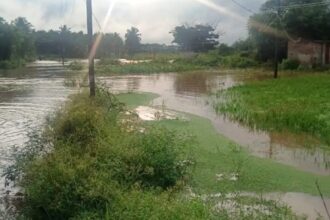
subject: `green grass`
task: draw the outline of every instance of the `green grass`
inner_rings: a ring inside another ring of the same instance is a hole
[[[324,195],[330,195],[330,178],[308,174],[274,162],[253,157],[217,133],[209,121],[189,114],[189,121],[164,121],[145,123],[136,120],[134,115],[127,116],[126,111],[114,96],[99,95],[91,101],[85,93],[76,96],[48,123],[42,136],[32,135],[29,143],[17,157],[16,164],[8,170],[7,177],[17,178],[19,185],[24,188],[25,198],[22,212],[25,217],[34,219],[164,219],[249,219],[253,218],[266,219],[283,219],[292,217],[292,213],[285,207],[263,201],[238,198],[242,202],[250,205],[254,203],[266,205],[272,210],[273,216],[262,213],[245,213],[239,208],[232,218],[229,210],[214,211],[213,207],[218,201],[204,201],[199,198],[189,198],[182,190],[186,184],[192,186],[194,191],[202,193],[209,192],[254,191],[258,192],[287,191],[305,192],[316,194],[313,179],[318,179]],[[138,105],[147,104],[156,96],[152,94],[143,93],[139,94],[122,94],[117,97],[132,108]],[[238,182],[216,182],[215,174],[237,172],[241,175]],[[141,128],[146,129],[142,133]]]
[[[329,97],[330,91],[330,74],[303,74],[305,75],[293,77],[286,77],[275,80],[269,80],[250,82],[224,91],[220,91],[217,95],[219,100],[215,107],[218,112],[224,113],[229,117],[253,128],[270,131],[290,131],[296,133],[306,133],[314,136],[326,143],[330,144],[330,101]]]
[[[196,137],[197,145],[195,148],[196,162],[193,185],[196,190],[203,192],[212,192],[233,191],[237,190],[241,191],[260,192],[300,192],[319,195],[314,182],[318,180],[325,195],[330,196],[330,176],[321,176],[301,171],[289,166],[267,159],[258,158],[249,154],[248,152],[216,132],[210,121],[207,119],[192,115],[187,115],[189,121],[166,120],[164,121],[150,122],[152,125],[163,126],[171,130],[184,131]],[[222,173],[227,174],[240,172],[240,177],[238,183],[228,182],[216,182],[216,174]],[[146,99],[155,96],[145,92],[145,94],[124,94],[127,104],[136,106],[134,102],[137,98],[142,99],[143,95]],[[144,104],[150,102],[145,100]],[[131,99],[127,98],[131,95]]]
[[[144,62],[132,64],[128,64],[122,65],[117,60],[109,59],[104,59],[99,62],[96,67],[96,73],[100,75],[129,74],[140,74],[163,73],[171,73],[184,72],[198,70],[212,70],[222,68],[247,68],[256,67],[258,63],[251,58],[237,54],[232,55],[228,56],[222,56],[215,50],[207,53],[185,54],[181,53],[175,54],[158,54],[154,56],[148,56],[144,54],[135,56],[131,59],[136,60],[140,60],[144,58],[145,60],[149,60],[149,62]]]
[[[244,150],[216,132],[210,121],[200,117],[189,115],[190,121],[186,122],[178,121],[171,121],[155,122],[159,125],[163,125],[170,129],[175,129],[179,131],[183,130],[195,136],[197,141],[198,145],[195,149],[196,159],[196,165],[194,175],[194,188],[199,191],[204,192],[215,192],[232,191],[267,192],[300,192],[318,195],[314,180],[318,180],[325,195],[330,196],[330,176],[320,176],[298,170],[289,166],[278,163],[268,159],[262,159],[250,155]],[[239,181],[234,183],[226,181],[220,182],[216,181],[216,175],[222,173],[226,174],[235,173],[240,173]]]
[[[157,61],[145,62],[147,63],[127,64],[123,65],[117,64],[98,64],[96,68],[96,73],[100,75],[104,75],[127,74],[142,74],[163,73],[169,73],[182,72],[196,70],[207,69],[211,67],[209,67],[191,63],[186,63],[178,62],[170,63],[168,60],[164,61],[159,61],[155,60]]]
[[[24,188],[25,200],[22,212],[24,216],[33,219],[120,219],[121,214],[132,219],[148,219],[154,215],[164,216],[168,212],[172,212],[172,218],[184,219],[188,213],[181,213],[182,208],[187,211],[192,219],[202,219],[211,214],[200,200],[194,201],[176,197],[177,193],[189,178],[191,174],[191,164],[182,161],[192,161],[191,148],[192,141],[189,136],[162,128],[146,126],[136,119],[135,115],[127,115],[124,106],[112,95],[98,90],[98,94],[94,99],[90,99],[86,93],[75,95],[46,125],[42,135],[31,133],[29,143],[17,154],[16,164],[9,168],[7,172],[7,178],[18,181],[18,185]],[[137,100],[143,103],[155,96],[151,95],[135,95],[134,99],[122,94],[121,98],[131,101],[131,105],[137,104]],[[133,210],[134,203],[147,205],[137,210]],[[197,212],[191,212],[195,206]],[[130,205],[132,210],[127,211]],[[154,204],[164,204],[160,206]]]
[[[154,99],[158,97],[158,95],[150,93],[121,93],[123,94],[119,94],[116,96],[120,102],[122,102],[126,104],[128,108],[133,108],[142,105],[149,105],[150,102]]]

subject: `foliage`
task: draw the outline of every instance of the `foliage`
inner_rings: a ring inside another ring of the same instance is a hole
[[[207,54],[199,54],[195,56],[174,55],[172,56],[159,56],[154,59],[146,61],[139,61],[136,63],[121,64],[118,60],[110,59],[102,59],[98,64],[96,68],[96,72],[101,75],[118,74],[143,74],[141,73],[149,74],[154,73],[181,72],[194,70],[207,69],[217,67],[219,59],[215,53],[209,53]]]
[[[223,44],[220,44],[218,48],[219,54],[221,56],[225,56],[230,55],[234,53],[234,48],[230,46],[227,45],[227,44],[221,43]]]
[[[239,54],[232,54],[234,55],[222,57],[221,60],[221,66],[227,67],[230,68],[246,68],[253,67],[257,66],[258,63],[253,59],[248,57],[243,56]]]
[[[114,205],[116,205],[115,212],[111,213],[110,211],[106,213],[105,219],[116,219],[121,220],[132,219],[136,220],[155,219],[173,220],[194,219],[216,219],[215,217],[207,206],[203,204],[200,199],[186,199],[174,198],[168,193],[161,193],[156,196],[154,192],[146,192],[142,193],[138,191],[132,191],[132,192],[124,194],[119,202]]]
[[[275,14],[265,13],[261,12],[250,17],[249,22],[249,32],[250,38],[255,45],[257,50],[257,55],[256,57],[259,61],[266,62],[274,59],[275,43],[276,39],[279,41],[278,46],[279,44],[278,52],[279,56],[279,60],[286,58],[287,54],[287,39],[282,36],[277,36],[276,30],[279,28],[278,19]]]
[[[312,1],[315,5],[312,7],[297,7],[297,5],[302,5],[310,3],[312,2],[309,0],[284,0],[280,1],[282,8],[278,10],[278,5],[279,1],[275,0],[267,0],[262,6],[260,12],[251,16],[249,20],[249,30],[250,36],[254,41],[257,47],[257,58],[262,61],[272,60],[274,55],[275,39],[279,39],[279,54],[280,60],[286,58],[287,45],[286,45],[288,40],[295,40],[301,38],[312,40],[329,40],[330,23],[328,19],[330,15],[330,11],[329,7],[325,7],[322,5],[317,5],[317,3],[323,3],[323,0],[316,0]],[[277,15],[277,11],[279,11],[279,15]]]
[[[141,45],[141,34],[140,34],[138,29],[134,27],[131,27],[131,29],[128,29],[125,35],[125,46],[128,54],[131,56],[136,53],[140,51]]]
[[[297,70],[299,68],[300,64],[300,62],[296,60],[284,59],[286,60],[283,60],[281,64],[281,68],[284,70]]]
[[[330,183],[330,177],[317,175],[299,170],[290,166],[282,164],[272,160],[252,156],[249,151],[244,149],[218,133],[209,119],[204,118],[192,115],[187,115],[189,122],[179,121],[166,121],[154,122],[161,126],[166,126],[168,129],[180,131],[184,130],[195,136],[198,145],[195,148],[195,159],[196,163],[193,175],[192,187],[196,193],[204,194],[213,193],[217,194],[221,193],[246,192],[254,192],[262,194],[277,192],[301,192],[319,196],[319,194],[315,185],[316,178],[321,185],[322,193],[328,197],[330,194],[330,189],[328,186]],[[229,175],[233,173],[238,173],[238,181],[217,181],[217,174]]]
[[[293,7],[285,12],[281,13],[282,19],[282,24],[283,28],[289,32],[289,34],[297,38],[299,37],[312,40],[330,40],[329,35],[330,23],[328,19],[330,15],[330,8],[323,5],[317,5],[317,3],[324,3],[324,0],[313,0],[312,3],[316,4],[312,7]],[[299,4],[307,4],[312,2],[309,0],[283,0],[280,4],[284,7],[288,7]],[[276,0],[269,0],[263,5],[263,10],[271,9],[276,7]]]
[[[311,134],[330,144],[330,129],[329,100],[328,96],[330,79],[329,74],[316,74],[290,78],[283,78],[277,81],[271,80],[249,83],[245,85],[235,87],[225,92],[220,92],[219,96],[227,100],[223,103],[219,103],[216,107],[217,111],[225,113],[232,118],[244,123],[254,128],[281,131],[286,129],[295,132],[303,132]]]
[[[70,70],[79,71],[83,69],[84,67],[83,63],[78,61],[72,61],[68,66],[68,67]]]
[[[219,34],[215,33],[215,28],[209,25],[200,25],[190,26],[184,25],[182,26],[177,26],[172,32],[174,39],[172,43],[174,43],[178,44],[183,51],[204,52],[206,52],[210,50],[213,50],[218,43]]]
[[[25,18],[19,17],[14,20],[11,24],[5,23],[4,19],[0,18],[0,68],[12,68],[20,65],[26,63],[23,61],[28,61],[34,58],[34,40],[32,36],[32,26]]]
[[[186,205],[178,202],[174,204],[164,203],[168,189],[176,186],[179,182],[183,183],[189,176],[191,163],[183,162],[192,160],[190,153],[192,142],[188,136],[172,132],[163,128],[143,127],[138,121],[134,121],[134,115],[128,116],[114,96],[106,92],[98,92],[98,95],[93,101],[83,94],[72,98],[71,102],[50,121],[42,135],[35,135],[26,148],[18,156],[17,164],[8,171],[8,176],[12,179],[19,177],[19,185],[24,188],[25,195],[24,212],[25,216],[35,219],[51,218],[55,219],[82,218],[86,217],[101,218],[105,216],[112,219],[115,214],[125,213],[122,201],[129,202],[129,197],[139,194],[147,193],[144,200],[142,196],[134,197],[140,202],[153,207],[152,201],[160,201],[156,204],[163,204],[172,210],[178,210],[182,207],[189,207],[189,201]],[[158,192],[164,194],[163,198],[157,196]],[[147,214],[157,214],[146,210]],[[154,212],[158,211],[162,207],[156,208]],[[132,212],[126,215],[136,215]],[[151,192],[157,190],[156,194]]]
[[[124,52],[124,42],[120,35],[117,33],[105,33],[107,34],[102,34],[102,38],[96,55],[98,58],[109,57],[121,57],[121,56]]]
[[[30,174],[35,173],[29,184],[31,188],[35,184],[34,205],[26,206],[24,212],[34,219],[56,218],[65,219],[69,216],[73,219],[216,219],[249,219],[253,218],[262,219],[295,219],[290,210],[264,200],[238,198],[242,206],[238,206],[233,210],[228,209],[222,210],[213,208],[217,204],[226,204],[227,200],[220,199],[209,201],[206,193],[201,197],[182,197],[176,192],[177,187],[169,190],[142,188],[136,184],[123,188],[112,179],[113,165],[110,159],[118,156],[108,156],[114,152],[107,152],[111,147],[104,146],[102,151],[97,141],[92,148],[85,150],[76,146],[69,147],[62,145],[54,148],[53,153],[43,151],[46,157],[30,157],[25,168],[35,168]],[[315,178],[319,179],[319,183],[324,190],[324,195],[329,195],[328,187],[330,179],[326,175],[322,177],[299,171],[293,168],[270,161],[249,156],[247,152],[240,150],[225,138],[219,135],[208,120],[195,116],[189,115],[189,121],[164,121],[150,124],[157,129],[164,126],[171,130],[184,130],[191,134],[195,134],[199,145],[196,149],[196,166],[193,183],[196,190],[208,193],[213,192],[217,193],[231,190],[267,192],[278,191],[285,191],[304,192],[317,194],[314,184]],[[239,181],[235,183],[228,181],[217,182],[214,175],[220,172],[226,173],[237,172],[237,167],[241,167]],[[246,212],[246,208],[255,206],[261,206],[272,212],[271,216],[266,212]],[[129,102],[135,102],[136,98],[146,101],[138,94],[123,94],[123,99]],[[31,155],[40,155],[40,150],[37,146],[43,145],[44,141],[32,145],[31,152],[36,151]],[[106,131],[111,133],[106,141],[116,139],[118,129]],[[108,99],[104,96],[96,103],[103,103]],[[48,209],[50,204],[62,213]],[[133,152],[124,147],[121,151]],[[25,201],[29,202],[32,194]],[[120,105],[114,109],[121,109]],[[90,100],[85,104],[90,105]]]

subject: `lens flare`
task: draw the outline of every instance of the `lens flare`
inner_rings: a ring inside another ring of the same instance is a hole
[[[118,1],[119,0],[112,0],[109,6],[109,8],[106,15],[103,20],[102,24],[101,29],[97,35],[97,36],[94,42],[89,55],[89,59],[90,59],[94,58],[97,50],[101,42],[103,35],[104,31],[106,28],[108,24],[112,14],[113,10],[113,9]]]
[[[210,0],[195,0],[195,1],[200,3],[207,7],[212,9],[218,12],[218,13],[226,15],[236,19],[237,20],[244,22],[246,21],[246,18],[237,14],[222,6],[217,4]]]
[[[230,17],[240,22],[246,23],[246,18],[232,11],[231,11],[227,8],[217,4],[211,0],[194,0],[197,2],[219,13]],[[274,28],[269,25],[266,24],[258,21],[252,18],[249,21],[249,26],[254,28],[260,32],[266,33],[275,37],[284,38],[284,39],[288,39],[288,33],[285,31]],[[109,8],[105,17],[102,23],[102,26],[100,32],[97,36],[94,43],[89,55],[89,59],[90,59],[94,58],[103,36],[103,33],[108,24],[114,8],[118,0],[112,0],[109,6]]]
[[[285,31],[280,30],[272,27],[264,23],[258,21],[252,18],[251,18],[248,25],[254,28],[260,32],[262,32],[273,36],[276,37],[287,39],[289,34]],[[222,6],[217,4],[210,0],[194,0],[197,2],[211,9],[212,9],[221,14],[229,16],[241,22],[247,23],[246,22],[246,18],[234,12],[233,12],[226,8]]]

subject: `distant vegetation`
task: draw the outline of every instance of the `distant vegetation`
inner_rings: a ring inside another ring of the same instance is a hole
[[[172,43],[176,43],[182,51],[203,52],[207,52],[207,51],[215,49],[219,42],[219,37],[220,35],[215,32],[215,28],[209,25],[198,25],[192,26],[184,25],[182,26],[177,26],[172,32],[174,39]]]
[[[34,45],[32,29],[32,25],[25,19],[20,17],[11,22],[10,24],[0,17],[0,68],[14,68],[24,64],[26,61],[30,61],[34,59],[35,55],[35,49]]]
[[[327,21],[330,16],[330,11],[328,7],[324,7],[321,0],[317,0],[312,7],[297,7],[297,4],[308,4],[310,0],[287,0],[281,1],[280,13],[277,15],[277,0],[268,0],[262,6],[260,10],[249,18],[248,25],[249,34],[247,38],[239,40],[230,45],[221,43],[221,36],[226,33],[217,31],[215,27],[207,24],[181,25],[174,27],[170,32],[173,36],[172,45],[158,44],[141,44],[143,35],[136,26],[129,28],[123,38],[117,33],[95,33],[94,37],[101,36],[101,41],[95,57],[108,60],[121,58],[136,59],[137,54],[149,54],[153,61],[148,63],[142,63],[126,66],[121,70],[116,66],[107,67],[111,72],[122,73],[138,73],[183,71],[190,70],[224,67],[228,68],[271,67],[274,60],[275,41],[279,40],[279,60],[283,69],[307,69],[296,60],[287,60],[287,42],[302,39],[324,41],[330,41],[329,35],[330,25]],[[35,31],[30,23],[24,18],[18,18],[9,24],[0,17],[0,68],[9,68],[21,65],[26,61],[34,60],[35,58],[46,59],[87,58],[88,36],[82,32],[74,32],[66,25],[61,26],[58,30],[41,31]],[[185,60],[176,60],[170,67],[166,67],[167,63],[155,58],[159,54],[170,54],[191,53],[196,54]]]

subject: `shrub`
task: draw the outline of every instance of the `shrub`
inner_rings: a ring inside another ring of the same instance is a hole
[[[298,60],[284,59],[281,64],[281,68],[284,70],[294,70],[298,69],[299,65],[300,67],[300,62]]]
[[[129,216],[135,216],[135,213],[124,213],[122,200],[130,202],[129,196],[123,197],[136,187],[140,188],[141,194],[135,200],[150,205],[154,210],[154,214],[171,203],[164,203],[164,199],[154,194],[141,195],[156,189],[161,193],[188,179],[192,160],[188,153],[192,143],[189,137],[169,131],[163,128],[144,126],[132,116],[126,116],[122,110],[122,105],[112,96],[103,90],[99,90],[95,99],[90,99],[84,95],[76,95],[48,124],[44,132],[40,135],[35,135],[23,152],[18,154],[16,165],[8,173],[7,177],[21,177],[18,182],[25,192],[25,200],[23,212],[26,217],[34,219],[67,219],[77,217],[88,219],[94,218],[99,219],[105,216],[114,219],[113,212],[120,216],[120,212]],[[158,205],[165,204],[160,207],[153,206],[153,199]],[[128,122],[128,126],[124,126],[123,121]],[[178,205],[180,208],[180,203],[176,202],[174,206]],[[110,97],[112,101],[106,102]]]
[[[233,55],[224,57],[221,58],[221,65],[225,67],[234,68],[245,68],[254,67],[258,64],[257,63],[254,59],[247,57],[243,57],[237,54]]]
[[[74,61],[70,63],[68,67],[71,71],[72,70],[78,71],[82,70],[84,66],[83,65],[81,62],[77,61]]]

